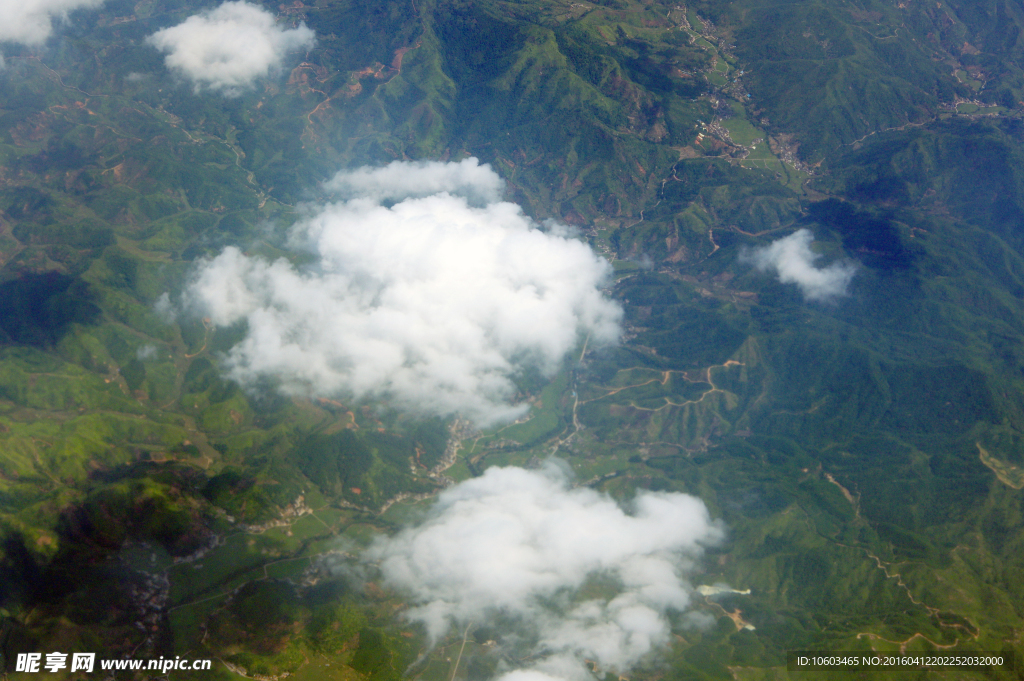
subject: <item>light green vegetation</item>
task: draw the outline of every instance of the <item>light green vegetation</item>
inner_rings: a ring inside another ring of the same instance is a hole
[[[766,138],[764,132],[751,125],[746,119],[744,109],[738,103],[732,102],[731,107],[735,115],[722,121],[722,125],[729,133],[734,142],[745,147],[766,146]]]
[[[197,260],[232,244],[251,254],[309,262],[283,239],[317,184],[341,168],[396,160],[480,157],[510,182],[508,196],[538,221],[552,216],[573,225],[612,261],[627,336],[617,348],[589,347],[552,378],[518,376],[529,418],[465,437],[448,477],[462,481],[493,465],[535,465],[552,453],[567,459],[581,483],[627,501],[639,488],[696,494],[728,528],[728,541],[703,557],[699,583],[722,581],[752,594],[694,603],[717,623],[698,632],[677,621],[664,661],[632,671],[630,678],[780,679],[786,649],[1021,650],[1021,471],[1024,467],[1023,241],[1020,45],[1010,38],[1024,23],[1018,7],[973,2],[840,5],[820,2],[577,3],[544,1],[320,2],[279,10],[317,30],[317,46],[290,72],[230,100],[174,82],[143,37],[190,14],[190,4],[107,0],[39,56],[5,45],[0,139],[0,513],[3,652],[63,649],[218,658],[254,676],[396,681],[425,648],[424,636],[399,619],[401,599],[372,581],[359,592],[335,570],[352,552],[422,514],[442,484],[428,475],[448,446],[448,422],[422,422],[366,402],[285,399],[269,388],[252,394],[223,378],[219,359],[245,334],[184,315],[169,320],[153,307],[165,292],[175,301]],[[802,228],[813,231],[823,264],[848,257],[859,264],[848,296],[822,305],[742,262],[739,254]],[[425,680],[492,678],[498,663],[484,641],[454,631],[411,676]],[[154,597],[165,608],[140,631],[142,607]],[[209,678],[243,678],[220,664]]]
[[[970,86],[973,90],[977,91],[981,89],[983,85],[981,81],[971,78],[967,72],[962,70],[958,70],[954,73],[956,77],[960,82]]]
[[[1003,107],[998,106],[984,107],[979,107],[978,105],[968,102],[963,102],[956,105],[956,113],[966,114],[993,115],[1008,111]]]

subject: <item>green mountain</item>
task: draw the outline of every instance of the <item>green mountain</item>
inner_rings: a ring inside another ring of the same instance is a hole
[[[703,631],[675,621],[670,648],[629,678],[769,679],[811,674],[785,671],[787,650],[1024,653],[1024,508],[1024,73],[1020,67],[1024,9],[1006,0],[903,1],[703,0],[686,5],[658,0],[327,0],[270,7],[283,22],[312,27],[318,44],[284,72],[233,98],[196,90],[169,71],[145,38],[213,3],[110,0],[98,9],[78,11],[43,49],[4,43],[0,111],[0,651],[11,680],[18,652],[93,651],[106,658],[177,656],[215,660],[203,678],[396,679],[486,679],[499,669],[483,630],[445,640],[424,659],[425,634],[399,617],[401,595],[346,579],[339,563],[378,533],[394,531],[444,485],[501,464],[529,465],[557,450],[584,484],[627,500],[640,488],[697,494],[728,529],[728,542],[709,550],[700,583],[724,582],[751,594],[694,600],[716,623]],[[478,432],[457,421],[419,420],[378,402],[290,399],[272,390],[246,391],[222,375],[223,356],[246,332],[169,311],[200,260],[234,244],[250,254],[303,262],[283,235],[336,170],[399,160],[457,160],[472,155],[492,165],[528,216],[570,224],[615,267],[612,294],[625,308],[625,339],[618,347],[580,350],[553,380],[521,376],[521,394],[534,400],[529,421]],[[803,228],[812,231],[819,265],[857,263],[847,295],[816,303],[750,262],[751,253]],[[873,671],[885,678],[1016,678],[1014,670]]]

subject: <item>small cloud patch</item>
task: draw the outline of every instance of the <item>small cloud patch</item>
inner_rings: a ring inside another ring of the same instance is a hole
[[[856,271],[856,265],[849,261],[838,261],[824,268],[818,268],[813,264],[822,256],[813,252],[810,247],[814,239],[813,235],[808,229],[801,229],[791,235],[778,240],[767,246],[752,250],[741,256],[741,261],[752,263],[761,271],[775,270],[780,282],[797,285],[807,300],[818,301],[827,301],[846,295],[850,283]]]
[[[168,68],[193,82],[197,91],[207,88],[232,97],[253,86],[257,79],[279,71],[287,52],[311,48],[315,41],[315,33],[303,24],[293,29],[285,29],[276,23],[274,15],[256,5],[241,1],[225,3],[214,9],[191,16],[181,24],[161,30],[147,38],[148,43],[166,54],[165,62]]]

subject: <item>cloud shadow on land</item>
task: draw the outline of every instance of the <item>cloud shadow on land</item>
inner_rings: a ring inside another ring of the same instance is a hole
[[[910,269],[920,254],[907,247],[893,221],[884,217],[878,217],[866,212],[859,211],[848,203],[833,198],[810,205],[808,215],[819,223],[835,230],[840,234],[845,249],[858,254],[857,258],[869,267],[888,272],[898,272]]]
[[[0,345],[25,345],[42,348],[49,348],[57,344],[73,323],[94,324],[102,314],[87,283],[79,278],[56,272],[26,274],[16,279],[0,283]]]

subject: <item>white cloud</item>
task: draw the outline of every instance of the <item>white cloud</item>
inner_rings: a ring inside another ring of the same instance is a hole
[[[792,283],[797,285],[807,300],[821,301],[845,295],[849,284],[856,271],[855,263],[840,260],[825,268],[815,268],[814,264],[821,256],[811,250],[810,245],[814,240],[813,234],[807,229],[802,229],[769,245],[752,251],[740,258],[756,265],[759,270],[764,271],[774,269],[782,283]]]
[[[368,198],[377,202],[417,197],[423,197],[444,192],[464,196],[476,205],[497,202],[502,198],[504,184],[499,176],[486,166],[479,166],[477,158],[468,158],[458,163],[448,163],[435,161],[418,163],[396,162],[383,167],[366,167],[338,174],[324,185],[326,189],[347,198]]]
[[[593,660],[602,670],[622,673],[669,642],[671,631],[667,610],[684,611],[690,604],[691,587],[685,580],[705,546],[721,540],[722,531],[698,498],[676,493],[639,492],[627,514],[613,499],[588,488],[570,489],[564,472],[552,462],[538,472],[515,468],[489,468],[483,476],[462,482],[442,493],[424,521],[389,538],[379,539],[363,557],[378,562],[387,584],[409,595],[412,606],[406,617],[423,624],[434,643],[455,626],[459,628],[511,622],[518,640],[536,640],[527,652],[534,661],[529,668],[509,671],[502,681],[550,681],[557,678],[586,678],[582,660]],[[580,597],[580,589],[596,578],[603,586],[588,589],[589,598]]]
[[[526,406],[508,404],[515,390],[512,378],[528,365],[552,374],[584,333],[595,343],[609,343],[618,339],[621,309],[598,290],[611,268],[583,242],[541,231],[515,204],[498,201],[500,180],[490,167],[471,159],[457,164],[392,163],[388,168],[340,173],[328,186],[363,192],[367,195],[321,206],[292,229],[291,244],[315,254],[316,265],[298,269],[284,259],[271,263],[228,247],[217,258],[202,263],[185,297],[194,309],[221,326],[247,321],[249,335],[229,352],[225,364],[230,377],[246,385],[265,375],[277,377],[284,392],[295,395],[375,396],[389,398],[399,407],[426,414],[461,414],[483,425],[513,419],[526,411]],[[472,206],[466,197],[490,202]]]
[[[53,19],[67,20],[69,12],[81,8],[93,8],[102,5],[104,0],[2,0],[0,4],[0,42],[14,42],[30,45],[42,44],[51,35]]]
[[[276,24],[274,15],[256,5],[240,1],[224,3],[217,8],[191,16],[179,25],[161,30],[146,38],[150,44],[167,54],[165,61],[168,68],[183,75],[193,82],[197,91],[205,86],[232,96],[253,85],[255,80],[280,69],[285,54],[290,51],[311,48],[315,41],[315,33],[303,24],[293,29],[285,29]]]
[[[173,324],[177,319],[177,310],[171,301],[169,293],[165,292],[155,302],[153,308],[154,312],[160,320],[166,324]]]
[[[581,675],[577,664],[573,664],[570,669],[558,669],[554,674],[550,673],[550,667],[554,666],[549,661],[544,670],[534,668],[517,670],[504,674],[500,677],[501,681],[562,681],[567,678],[588,678],[585,674]]]

